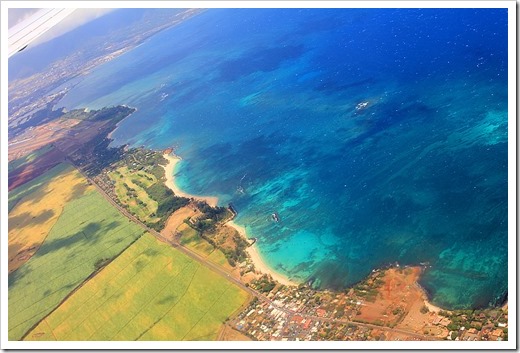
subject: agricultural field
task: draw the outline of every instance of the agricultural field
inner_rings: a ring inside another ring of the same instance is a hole
[[[160,242],[147,233],[138,240],[94,277],[87,282],[54,311],[37,325],[24,339],[29,340],[209,340],[216,339],[224,321],[243,306],[249,299],[249,295],[221,276],[168,245]]]
[[[72,167],[62,164],[43,175],[32,183],[26,184],[9,193],[10,200],[8,219],[8,268],[10,273],[25,263],[39,248],[60,216],[66,203],[95,190],[80,173]]]
[[[59,164],[53,168],[43,174],[20,186],[8,192],[8,212],[10,212],[22,198],[41,187],[55,177],[61,173],[67,168],[67,164]]]
[[[40,156],[48,152],[52,149],[51,145],[47,145],[43,147],[42,147],[31,153],[22,157],[8,162],[8,172],[10,172],[18,168],[29,164],[33,162]]]
[[[30,182],[34,179],[39,177],[64,162],[65,158],[64,154],[59,150],[55,148],[48,148],[44,147],[33,153],[24,157],[11,161],[8,165],[8,193],[23,185]]]
[[[143,229],[126,219],[96,191],[87,192],[83,195],[66,202],[62,212],[40,247],[30,259],[8,276],[8,335],[10,340],[20,340],[36,324],[56,308],[67,296],[104,265],[119,254],[144,233]],[[54,188],[45,198],[54,196],[58,189]],[[23,197],[30,197],[29,192]]]
[[[154,223],[160,220],[156,215],[158,207],[158,203],[149,196],[146,190],[148,188],[157,182],[157,178],[153,174],[142,171],[130,171],[127,166],[123,166],[109,173],[109,177],[114,183],[115,193],[120,201],[129,211],[137,216],[141,221],[148,223]]]

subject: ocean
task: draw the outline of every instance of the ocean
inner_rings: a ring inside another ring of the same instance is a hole
[[[96,108],[123,103],[139,109],[113,132],[114,145],[128,144],[159,149],[174,146],[183,160],[177,172],[179,186],[191,194],[218,196],[220,205],[232,203],[239,213],[236,223],[245,226],[250,236],[256,237],[259,252],[270,267],[292,279],[310,283],[317,288],[343,289],[361,280],[374,269],[393,263],[427,266],[420,282],[436,305],[448,308],[476,308],[499,304],[507,295],[507,121],[507,9],[209,9],[200,15],[156,35],[138,47],[89,73],[64,98],[59,106]],[[272,213],[279,214],[279,223],[273,220]]]

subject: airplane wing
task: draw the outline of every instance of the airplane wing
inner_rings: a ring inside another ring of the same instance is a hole
[[[9,57],[24,49],[34,40],[53,27],[62,20],[72,13],[76,9],[55,8],[53,9],[42,9],[37,12],[27,19],[9,29],[8,34],[8,57]]]

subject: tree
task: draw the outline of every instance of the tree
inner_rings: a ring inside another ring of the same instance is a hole
[[[451,323],[447,325],[447,329],[451,331],[457,331],[459,329],[459,325],[458,325],[454,323]]]
[[[423,305],[420,310],[421,313],[424,314],[428,313],[429,311],[428,307],[425,305]]]

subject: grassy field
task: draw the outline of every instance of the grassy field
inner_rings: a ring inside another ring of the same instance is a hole
[[[180,243],[190,249],[196,252],[200,255],[213,262],[220,265],[228,270],[233,270],[233,267],[229,263],[224,254],[218,249],[199,236],[197,233],[197,231],[185,224],[183,224],[178,227],[177,231],[181,234],[180,239]]]
[[[15,270],[31,257],[43,242],[61,214],[64,206],[69,201],[82,196],[94,190],[94,187],[87,184],[87,180],[76,170],[70,166],[60,165],[42,176],[39,180],[22,186],[12,191],[9,195],[13,194],[13,201],[8,217],[9,230],[8,235],[8,267],[10,273]]]
[[[223,323],[228,317],[241,308],[250,296],[218,274],[215,273],[166,244],[159,242],[149,234],[142,237],[70,297],[57,309],[27,335],[26,340],[208,340],[215,339]]]
[[[115,257],[144,233],[142,229],[124,217],[100,195],[95,190],[82,196],[67,202],[61,214],[37,252],[24,264],[8,276],[8,335],[10,340],[19,340],[32,327],[59,305],[67,295],[92,275],[103,261]],[[48,195],[55,194],[56,189]]]
[[[109,174],[110,179],[115,182],[115,191],[118,198],[121,202],[128,207],[129,211],[135,214],[141,221],[153,223],[156,222],[160,219],[155,216],[158,208],[158,203],[149,196],[145,189],[156,183],[157,179],[153,174],[142,171],[129,171],[128,166],[123,166],[114,171]]]

